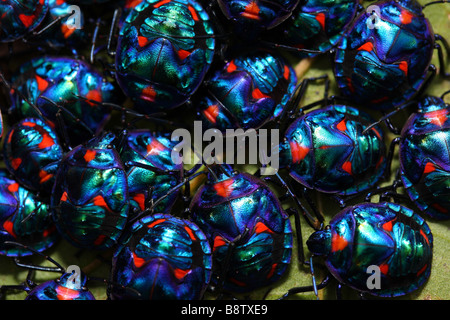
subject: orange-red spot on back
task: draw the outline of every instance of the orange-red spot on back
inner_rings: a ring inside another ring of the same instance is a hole
[[[103,196],[99,195],[93,198],[93,204],[96,206],[98,206],[103,208],[109,211],[111,211],[111,210],[107,204]]]
[[[195,241],[196,239],[196,238],[192,230],[193,229],[188,228],[190,227],[185,226],[184,228],[188,234],[191,240]]]
[[[141,193],[140,193],[133,195],[133,200],[136,201],[139,206],[140,210],[145,210],[145,195]]]
[[[34,127],[36,126],[36,123],[28,121],[26,121],[22,122],[22,124],[23,126]]]
[[[203,111],[204,116],[210,121],[210,122],[215,124],[217,120],[217,116],[219,115],[219,109],[218,105],[210,105],[208,108]]]
[[[227,68],[228,69],[226,69],[228,73],[234,72],[237,68],[237,67],[234,62],[235,61],[232,61],[228,63]]]
[[[64,24],[62,24],[61,27],[61,31],[63,35],[63,36],[66,40],[68,38],[75,32],[76,28],[69,27],[68,25]]]
[[[225,245],[228,243],[220,236],[216,236],[214,239],[213,247],[213,251],[218,247],[220,247]]]
[[[6,220],[3,224],[3,226],[4,230],[8,232],[9,234],[15,238],[16,238],[16,235],[14,231],[14,225],[12,221],[8,220]]]
[[[149,41],[150,40],[146,37],[142,36],[138,36],[138,43],[140,47],[144,47]]]
[[[389,221],[383,224],[382,227],[385,231],[392,232],[393,228],[393,221],[391,221],[393,220]]]
[[[157,93],[152,86],[148,86],[142,90],[140,97],[142,99],[150,102],[154,102],[157,95]]]
[[[399,69],[403,71],[405,74],[406,77],[408,73],[408,65],[407,61],[401,61],[399,64]]]
[[[346,161],[342,166],[342,168],[343,170],[351,175],[352,175],[352,163],[350,161]]]
[[[90,100],[96,101],[97,102],[101,102],[102,100],[102,93],[97,90],[91,90],[86,94],[86,98]],[[91,106],[95,105],[95,103],[91,101],[87,101]]]
[[[389,269],[389,265],[387,264],[382,264],[378,267],[380,268],[380,272],[385,275],[388,273]]]
[[[310,149],[307,147],[301,145],[294,141],[291,141],[290,144],[292,159],[294,163],[298,163],[303,160],[308,153]]]
[[[232,193],[233,189],[233,184],[234,180],[232,179],[228,179],[223,181],[215,183],[214,186],[213,186],[217,194],[222,197],[227,197]]]
[[[25,27],[27,27],[27,28],[31,26],[35,20],[35,17],[32,15],[28,16],[24,14],[19,14],[19,18]]]
[[[321,26],[322,30],[326,29],[325,28],[325,14],[323,13],[318,13],[315,17],[315,18],[319,23]]]
[[[40,170],[39,172],[39,176],[40,180],[39,183],[41,184],[49,180],[53,177],[53,174],[51,174],[47,172],[44,170]]]
[[[199,21],[199,18],[197,13],[195,9],[190,5],[189,4],[188,8],[194,20],[195,21]]]
[[[10,160],[11,164],[11,165],[14,170],[17,170],[20,165],[21,165],[22,161],[22,159],[20,158],[14,158]]]
[[[174,269],[174,274],[176,278],[180,280],[184,278],[191,270],[189,269],[185,270],[181,269],[176,268],[178,269]]]
[[[365,43],[357,49],[359,50],[357,51],[363,51],[361,50],[371,52],[373,49],[373,44],[371,42],[367,42]]]
[[[191,53],[192,52],[185,50],[181,49],[177,51],[177,53],[180,59],[183,60],[188,57]]]
[[[257,88],[252,91],[252,97],[257,100],[264,98],[269,98],[270,96],[265,94],[261,92],[259,88]]]
[[[255,227],[255,231],[257,235],[258,234],[265,232],[273,233],[273,231],[268,228],[264,223],[260,222],[258,222]]]
[[[66,191],[64,191],[60,199],[60,203],[62,200],[63,202],[67,201],[68,197],[68,195]]]
[[[348,242],[344,237],[339,235],[340,234],[335,233],[334,235],[333,233],[331,244],[331,250],[332,252],[341,251],[347,247],[348,243]]]
[[[426,241],[428,245],[430,245],[428,236],[426,235],[422,229],[421,228],[420,233]]]
[[[59,300],[72,300],[78,297],[79,296],[79,292],[76,290],[61,286],[62,285],[58,285],[56,288],[57,298]]]
[[[436,168],[434,164],[430,162],[429,162],[425,164],[424,172],[422,173],[426,174],[432,172],[436,170]]]
[[[87,150],[84,156],[85,161],[88,162],[92,161],[94,158],[95,160],[96,152],[95,150]]]
[[[267,275],[267,277],[265,278],[269,279],[273,276],[276,269],[278,265],[278,263],[277,265],[276,263],[272,265],[271,268],[271,269]]]
[[[140,4],[143,0],[128,0],[125,4],[125,8],[130,9],[128,8],[133,8]]]
[[[158,219],[154,221],[147,226],[149,228],[153,228],[154,226],[159,224],[167,220],[165,219]]]
[[[48,135],[50,134],[44,133],[42,139],[42,140],[38,145],[38,146],[40,149],[44,149],[50,147],[54,145],[54,140]]]
[[[427,269],[428,265],[427,263],[426,265],[425,265],[418,271],[416,275],[419,276]]]
[[[336,127],[337,127],[338,130],[342,131],[346,131],[347,127],[346,126],[346,122],[344,118],[343,120],[338,123]]]
[[[163,0],[159,2],[155,4],[154,3],[154,8],[158,8],[163,5],[168,3],[172,1],[170,0]]]
[[[54,225],[53,224],[50,228],[43,231],[43,236],[44,238],[48,236],[54,232],[56,231],[56,226]]]
[[[99,245],[103,243],[106,237],[106,236],[102,234],[101,236],[100,234],[94,242],[94,245]]]
[[[152,140],[152,142],[146,146],[147,154],[147,156],[152,154],[157,155],[163,150],[165,149],[164,145],[155,139],[156,140]]]
[[[47,81],[41,77],[37,75],[35,77],[38,87],[38,90],[42,92],[43,91],[47,88],[49,84],[48,81]]]
[[[284,79],[288,80],[290,76],[290,70],[288,66],[286,64],[284,67],[284,71],[283,75]]]
[[[9,192],[14,193],[12,192],[17,192],[19,188],[19,183],[15,182],[17,183],[13,183],[9,185],[8,186],[7,188]]]
[[[432,123],[440,127],[442,127],[447,120],[448,120],[448,116],[449,112],[448,109],[441,109],[439,110],[431,111],[424,114],[425,119],[426,118]]]
[[[146,262],[145,259],[142,258],[137,256],[133,251],[132,253],[133,257],[133,261],[134,265],[138,268],[142,267],[145,263]]]
[[[259,14],[260,10],[260,9],[257,4],[256,1],[252,1],[246,6],[244,12],[241,13],[242,16],[249,19],[254,20],[259,20],[260,18]]]
[[[412,21],[412,19],[414,16],[410,11],[406,10],[401,10],[400,19],[402,24],[410,24]]]

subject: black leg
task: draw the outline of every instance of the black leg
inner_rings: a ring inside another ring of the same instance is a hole
[[[438,53],[439,65],[439,75],[447,79],[450,79],[450,73],[447,73],[446,71],[444,55],[441,44],[444,46],[446,52],[446,56],[448,60],[450,57],[450,47],[446,39],[443,37],[437,34],[435,34],[435,41],[438,41],[442,44],[436,43],[435,44],[435,49],[436,49]]]

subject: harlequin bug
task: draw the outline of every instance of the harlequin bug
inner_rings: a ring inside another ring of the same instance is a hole
[[[439,58],[441,66],[440,72],[443,76],[448,77],[445,71],[441,47],[436,41],[441,41],[447,50],[448,45],[444,38],[434,34],[430,23],[422,11],[423,7],[415,0],[387,0],[375,2],[371,5],[378,10],[369,10],[360,13],[345,33],[337,48],[334,63],[334,74],[341,93],[345,97],[359,104],[378,110],[389,110],[404,104],[420,92],[424,90],[430,81],[429,72],[433,75],[437,69],[430,63],[434,49],[438,49]]]
[[[402,205],[386,202],[380,203],[361,203],[344,209],[333,218],[325,229],[313,233],[307,241],[307,245],[313,256],[322,256],[329,272],[341,284],[347,285],[360,292],[380,297],[392,297],[401,296],[416,290],[424,284],[430,276],[433,244],[433,237],[429,227],[425,221],[412,210]],[[291,289],[284,297],[297,293],[310,290],[310,287]],[[375,273],[379,278],[379,284],[373,285],[369,278]],[[325,277],[324,281],[317,286],[323,287],[330,283],[329,278]]]
[[[162,299],[183,300],[196,300],[201,299],[209,284],[212,266],[211,249],[208,241],[201,229],[189,220],[181,219],[171,215],[157,213],[152,215],[148,215],[133,224],[126,239],[119,247],[114,254],[111,275],[111,281],[136,290],[140,296],[130,291],[127,292],[118,286],[111,288],[108,295],[112,300],[129,299],[145,299],[158,300]]]
[[[51,218],[49,205],[41,201],[31,192],[20,185],[16,180],[9,178],[7,170],[3,169],[0,174],[0,254],[13,257],[30,255],[34,251],[29,251],[32,249],[40,252],[53,246],[60,238]],[[25,250],[22,248],[8,246],[4,243],[8,241],[19,241],[27,245],[30,250]]]

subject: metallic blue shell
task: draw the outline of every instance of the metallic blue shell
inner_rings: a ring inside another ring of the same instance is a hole
[[[442,220],[450,219],[450,107],[441,98],[433,97],[426,97],[420,102],[418,111],[410,116],[403,128],[401,135],[399,154],[400,159],[401,177],[407,192],[411,199],[421,211],[434,218]]]
[[[212,72],[211,76],[205,80],[205,95],[200,98],[199,104],[200,114],[203,121],[207,126],[216,128],[224,132],[227,129],[248,128],[258,128],[279,115],[292,96],[296,87],[297,78],[294,69],[279,54],[258,50],[239,55],[223,66]]]
[[[427,223],[412,210],[397,204],[383,202],[385,203],[364,203],[346,208],[336,215],[330,222],[329,228],[313,233],[307,242],[308,247],[313,254],[324,255],[325,263],[328,269],[338,281],[359,291],[382,297],[392,297],[404,295],[417,289],[425,283],[431,272],[433,237]],[[367,285],[368,278],[372,274],[367,272],[369,266],[379,267],[380,273],[380,288],[369,289]]]
[[[151,166],[161,171],[168,170],[174,171],[171,173],[160,173],[153,170],[132,165],[126,165],[128,184],[128,190],[130,199],[131,211],[136,212],[142,212],[145,208],[145,202],[148,197],[149,187],[155,187],[152,191],[152,199],[155,200],[163,196],[176,185],[181,181],[183,168],[182,164],[175,164],[170,156],[176,143],[161,135],[146,129],[140,129],[128,132],[125,137],[126,141],[120,152],[120,156],[125,165],[128,161],[132,161]],[[180,192],[173,192],[153,208],[153,212],[164,213],[169,213],[179,193]]]
[[[356,15],[359,1],[355,0],[303,0],[296,8],[288,20],[274,30],[273,36],[275,43],[282,43],[296,48],[316,50],[324,53],[335,47],[344,34],[344,32],[351,23]],[[298,52],[298,54],[294,52],[297,56],[304,57],[310,57],[318,55],[313,53]],[[283,38],[279,39],[282,32]]]
[[[135,107],[145,113],[153,113],[177,107],[185,103],[200,85],[213,59],[215,42],[208,14],[196,0],[172,0],[168,1],[152,0],[146,0],[134,8],[127,17],[120,31],[116,55],[116,77],[119,85],[123,90],[135,103]]]
[[[76,145],[85,142],[95,134],[101,131],[108,120],[111,110],[89,101],[77,97],[77,95],[99,102],[111,102],[116,103],[116,95],[114,86],[90,65],[83,61],[71,58],[44,56],[33,59],[22,65],[12,79],[12,87],[16,89],[11,93],[12,106],[10,111],[22,118],[29,117],[37,117],[42,118],[38,113],[29,103],[35,105],[41,112],[45,120],[58,129],[57,113],[60,109],[53,103],[57,103],[66,110],[61,112],[66,130],[69,134],[71,145]],[[23,95],[27,100],[22,99]],[[52,101],[47,101],[44,97]],[[16,92],[20,91],[21,95]]]
[[[44,19],[49,8],[48,0],[4,0],[0,2],[0,42],[11,42],[23,37],[38,27]]]
[[[73,28],[68,22],[75,21],[68,17],[61,20],[60,23],[55,24],[51,27],[40,34],[32,37],[29,42],[38,44],[43,43],[53,48],[61,48],[65,46],[75,47],[79,47],[87,42],[88,38],[85,32],[84,19],[83,11],[81,9],[76,13],[79,14],[77,21],[79,24],[79,28]],[[36,31],[37,32],[46,27],[56,19],[66,16],[72,12],[70,7],[73,3],[73,1],[66,2],[66,0],[47,0],[49,8],[48,14]]]
[[[26,118],[21,120],[12,126],[6,136],[3,148],[5,165],[11,173],[21,184],[34,192],[39,192],[40,195],[49,195],[53,186],[58,165],[58,163],[63,156],[63,151],[55,132],[48,124],[41,120],[36,118]]]
[[[224,14],[235,26],[239,36],[248,36],[248,34],[254,35],[258,32],[272,28],[280,24],[288,18],[299,2],[299,0],[274,0],[270,1],[262,0],[218,0],[218,3]]]
[[[280,145],[280,168],[286,167],[293,178],[304,186],[322,192],[343,195],[355,194],[368,189],[374,185],[381,179],[386,167],[386,151],[383,132],[379,126],[375,126],[367,132],[362,134],[364,129],[375,122],[367,113],[352,107],[340,105],[330,105],[330,106],[309,112],[295,120],[286,130],[284,142]]]
[[[13,257],[32,255],[32,251],[14,246],[6,245],[5,242],[10,241],[19,242],[34,249],[39,252],[46,250],[56,243],[59,237],[50,215],[49,206],[45,203],[39,201],[35,195],[23,187],[15,180],[8,178],[8,172],[4,169],[0,169],[0,254]]]
[[[95,298],[91,292],[85,288],[86,281],[86,277],[84,275],[81,279],[80,288],[74,285],[73,281],[68,281],[72,273],[65,273],[57,280],[51,280],[43,283],[30,290],[25,300],[95,300]]]
[[[246,292],[269,285],[280,279],[289,265],[291,258],[293,237],[290,221],[277,198],[267,185],[262,181],[247,173],[237,173],[230,176],[223,174],[218,174],[218,180],[214,181],[211,177],[196,193],[190,204],[191,218],[206,234],[213,249],[213,283],[217,284],[217,280],[224,280],[223,289],[235,292]],[[225,260],[229,252],[231,255],[229,265],[225,265]],[[226,274],[225,279],[217,279],[225,270]],[[239,239],[235,247],[230,246],[234,239]]]
[[[115,137],[112,133],[105,133],[100,136],[92,139],[85,145],[81,145],[73,149],[64,156],[60,163],[51,197],[52,215],[58,230],[66,240],[76,247],[100,250],[109,248],[116,244],[123,231],[128,217],[129,203],[128,187],[126,171],[117,151],[111,146]]]
[[[379,110],[386,110],[391,109],[404,103],[413,97],[421,87],[426,77],[434,49],[434,34],[429,22],[422,13],[420,5],[414,0],[405,0],[399,1],[385,0],[371,4],[380,8],[380,15],[375,27],[369,28],[368,23],[372,21],[371,13],[361,12],[345,34],[336,51],[334,72],[337,83],[342,94],[359,104]]]
[[[142,295],[138,297],[132,290],[125,290],[116,285],[112,289],[110,297],[115,300],[123,299],[182,300],[197,300],[202,298],[211,278],[212,259],[210,246],[205,235],[193,222],[165,214],[155,214],[141,219],[132,226],[130,233],[126,240],[116,251],[113,257],[112,281],[128,288],[136,290]]]

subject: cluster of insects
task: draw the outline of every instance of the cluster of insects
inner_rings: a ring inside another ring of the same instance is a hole
[[[450,90],[446,68],[450,47],[445,38],[433,32],[433,21],[427,19],[427,8],[432,5],[450,10],[447,0],[420,3],[415,0],[381,0],[368,4],[355,0],[26,0],[5,0],[0,3],[2,167],[0,171],[0,262],[27,274],[15,283],[0,283],[1,299],[23,291],[28,299],[46,300],[99,299],[89,288],[99,281],[106,299],[168,299],[187,300],[240,298],[275,299],[346,298],[343,286],[364,298],[408,297],[424,288],[432,272],[434,238],[429,223],[444,224],[450,220],[450,106],[444,101]],[[179,127],[192,133],[194,121],[230,139],[229,132],[278,133],[281,139],[266,151],[269,158],[277,157],[279,166],[271,169],[266,163],[248,165],[232,161],[247,150],[225,148],[225,154],[211,148],[207,158],[194,147],[194,164],[184,163],[172,133]],[[66,268],[52,257],[63,244],[77,262],[80,256],[94,252],[99,258],[101,276],[75,261]],[[310,77],[298,70],[303,62],[320,65],[321,73]],[[51,280],[39,281],[39,273],[51,272]],[[435,82],[440,95],[426,94]]]

